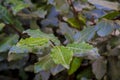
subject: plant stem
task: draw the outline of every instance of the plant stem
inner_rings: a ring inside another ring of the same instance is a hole
[[[72,0],[67,0],[68,3],[71,8],[74,15],[74,16],[79,23],[80,21],[81,22],[78,17],[78,13],[75,8],[73,4]],[[80,27],[80,30],[84,29],[82,28],[84,27]],[[81,25],[80,23],[78,24]]]
[[[22,32],[21,32],[17,29],[16,29],[14,25],[9,25],[11,29],[13,29],[21,38],[22,36]]]
[[[51,42],[51,45],[52,47],[57,46],[55,44],[52,40],[48,40]]]

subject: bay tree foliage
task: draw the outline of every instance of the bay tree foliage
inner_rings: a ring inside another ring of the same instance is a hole
[[[15,80],[17,75],[17,80],[119,80],[120,78],[119,69],[120,71],[119,64],[114,65],[115,63],[119,63],[120,43],[120,1],[118,0],[1,0],[0,3],[0,71],[2,76],[4,76],[0,79],[9,80]],[[16,75],[15,70],[17,73]]]

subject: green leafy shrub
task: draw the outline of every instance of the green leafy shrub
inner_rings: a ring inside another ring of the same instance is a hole
[[[120,14],[120,10],[118,2],[112,2],[108,0],[101,0],[97,2],[97,0],[34,0],[36,1],[30,0],[1,0],[0,3],[0,61],[0,72],[5,72],[1,75],[10,75],[10,73],[18,70],[18,74],[14,74],[21,80],[71,80],[69,79],[76,80],[90,80],[88,79],[106,80],[105,77],[110,77],[112,72],[107,71],[107,65],[106,61],[109,63],[111,59],[105,58],[112,55],[119,56],[119,42]],[[114,76],[113,74],[112,80],[118,80],[120,75]],[[29,73],[32,73],[33,76],[30,76]],[[115,50],[116,54],[113,54]],[[8,78],[3,77],[6,79]],[[110,66],[112,68],[114,68]]]

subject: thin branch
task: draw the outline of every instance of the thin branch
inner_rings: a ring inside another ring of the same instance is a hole
[[[73,13],[75,17],[78,17],[77,14],[78,16],[78,13],[75,8],[72,2],[72,0],[67,0],[69,5],[72,9]]]
[[[73,4],[72,0],[67,0],[68,3],[71,8],[74,15],[74,16],[79,23],[79,25],[81,25],[80,22],[81,22],[78,17],[78,13],[75,8]],[[84,29],[82,28],[84,27],[80,27],[80,30]]]
[[[9,25],[11,29],[13,29],[21,38],[22,36],[22,32],[21,32],[17,29],[16,29],[14,25]]]
[[[52,47],[56,46],[54,42],[52,40],[48,40],[51,42]]]

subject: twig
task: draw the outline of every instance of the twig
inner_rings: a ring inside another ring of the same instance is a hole
[[[74,16],[79,23],[79,25],[81,25],[80,22],[81,22],[78,17],[78,13],[75,8],[73,4],[72,0],[67,0],[68,3],[71,8],[74,15]],[[84,29],[82,28],[84,27],[80,27],[80,30]]]
[[[52,47],[56,46],[54,42],[52,40],[48,40],[51,42]]]
[[[77,17],[78,13],[75,8],[71,0],[67,0],[69,5],[72,9],[73,13],[76,18],[78,17],[78,15]]]
[[[11,29],[13,29],[21,38],[22,36],[22,32],[19,31],[19,30],[14,27],[16,26],[10,25],[9,25]]]

